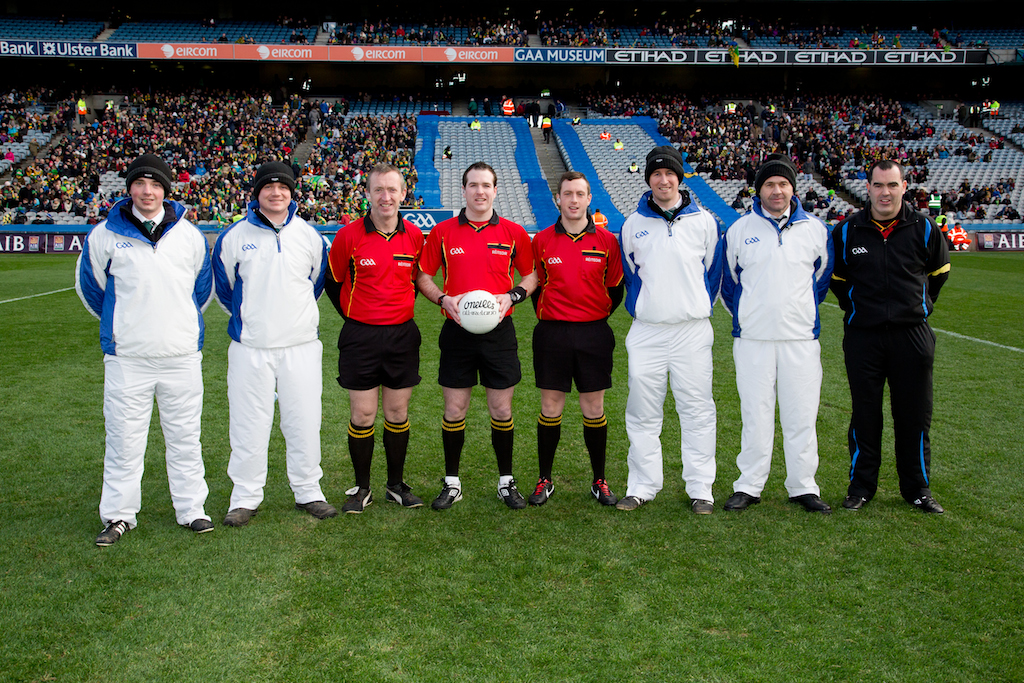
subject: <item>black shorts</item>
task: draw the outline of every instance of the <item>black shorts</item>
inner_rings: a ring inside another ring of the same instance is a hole
[[[614,334],[606,319],[589,322],[538,321],[533,336],[533,358],[536,386],[541,389],[570,392],[574,381],[579,392],[586,393],[609,389],[612,385],[613,356],[615,345]]]
[[[370,325],[346,319],[339,336],[339,370],[338,383],[345,389],[357,391],[369,390],[381,386],[391,389],[401,389],[418,385],[421,379],[419,372],[419,351],[422,337],[413,319],[399,325]]]
[[[511,317],[506,317],[490,332],[480,335],[468,332],[451,320],[444,321],[439,337],[438,344],[440,351],[438,381],[441,386],[452,388],[467,388],[477,384],[477,376],[479,372],[479,383],[490,389],[504,389],[515,386],[521,379],[521,368],[518,356],[518,347],[515,329]]]

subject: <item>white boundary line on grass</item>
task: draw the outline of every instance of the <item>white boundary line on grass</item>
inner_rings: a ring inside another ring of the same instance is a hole
[[[65,288],[42,293],[4,300],[0,301],[0,304],[4,304],[24,300],[68,291],[76,289],[73,286]]]
[[[934,331],[939,332],[961,339],[988,345],[1007,350],[1020,353],[1024,353],[1024,349],[1001,344],[987,340],[972,337],[958,333],[944,330],[932,327]],[[824,304],[839,309],[839,305],[829,302],[824,302]]]

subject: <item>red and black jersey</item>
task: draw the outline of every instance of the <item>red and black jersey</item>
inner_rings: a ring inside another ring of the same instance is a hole
[[[609,231],[597,227],[591,219],[586,229],[576,236],[566,233],[560,218],[556,223],[535,235],[532,246],[535,267],[538,277],[537,319],[573,322],[588,322],[607,318],[614,308],[608,289],[619,285],[624,280],[618,240]]]
[[[396,231],[387,236],[378,231],[368,215],[347,225],[338,231],[331,246],[329,260],[331,275],[340,286],[338,307],[345,318],[372,325],[390,325],[404,323],[413,317],[416,292],[415,282],[418,271],[418,262],[423,249],[424,239],[421,230],[402,218]]]
[[[486,224],[477,227],[467,221],[464,209],[460,214],[437,225],[428,235],[419,268],[432,277],[441,267],[444,281],[442,288],[445,293],[455,295],[481,289],[496,294],[506,293],[514,287],[514,270],[524,277],[533,271],[533,261],[529,235],[522,226],[502,218],[494,212]]]

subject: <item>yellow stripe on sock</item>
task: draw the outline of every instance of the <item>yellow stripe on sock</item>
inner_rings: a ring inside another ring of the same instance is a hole
[[[492,429],[499,431],[511,431],[514,427],[514,420],[510,419],[507,421],[498,421],[491,417],[491,423]]]
[[[466,420],[464,419],[460,421],[454,422],[450,422],[446,420],[442,419],[442,429],[445,431],[452,432],[461,431],[465,429],[466,425]]]
[[[374,425],[370,425],[369,427],[357,427],[350,422],[348,429],[348,435],[355,438],[365,438],[372,437],[375,432]]]
[[[384,425],[386,430],[393,433],[402,433],[410,430],[410,423],[408,419],[402,423],[393,423],[385,420]]]

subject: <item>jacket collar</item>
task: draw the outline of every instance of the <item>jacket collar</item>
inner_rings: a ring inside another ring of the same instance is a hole
[[[131,212],[132,202],[130,198],[121,199],[110,209],[106,220],[107,228],[118,234],[129,237],[151,241],[142,231],[137,219]],[[174,200],[165,200],[163,204],[165,212],[162,224],[164,234],[185,215],[186,210],[184,206]]]
[[[904,200],[898,217],[898,221],[895,227],[899,227],[914,222],[918,213],[906,200]],[[856,213],[850,218],[850,222],[858,226],[870,226],[872,221],[870,209],[870,202],[868,202],[862,210]]]
[[[259,204],[257,200],[252,200],[247,207],[247,220],[252,224],[270,229],[277,229],[272,224],[259,210]],[[297,210],[297,204],[294,200],[289,203],[287,218],[284,225],[289,224],[294,217]]]
[[[808,215],[804,210],[800,202],[794,197],[791,201],[790,208],[791,208],[789,220],[787,226],[800,221],[808,220]],[[777,225],[777,219],[763,211],[762,204],[759,197],[754,197],[753,201],[752,212],[764,219],[768,220]]]
[[[648,200],[653,200],[653,192],[649,189],[640,199],[638,203],[637,212],[642,216],[652,218],[660,218],[664,219],[664,217],[654,212],[648,204]],[[689,204],[681,209],[677,215],[677,218],[681,216],[697,213],[701,210],[697,206],[695,201],[691,200]]]

